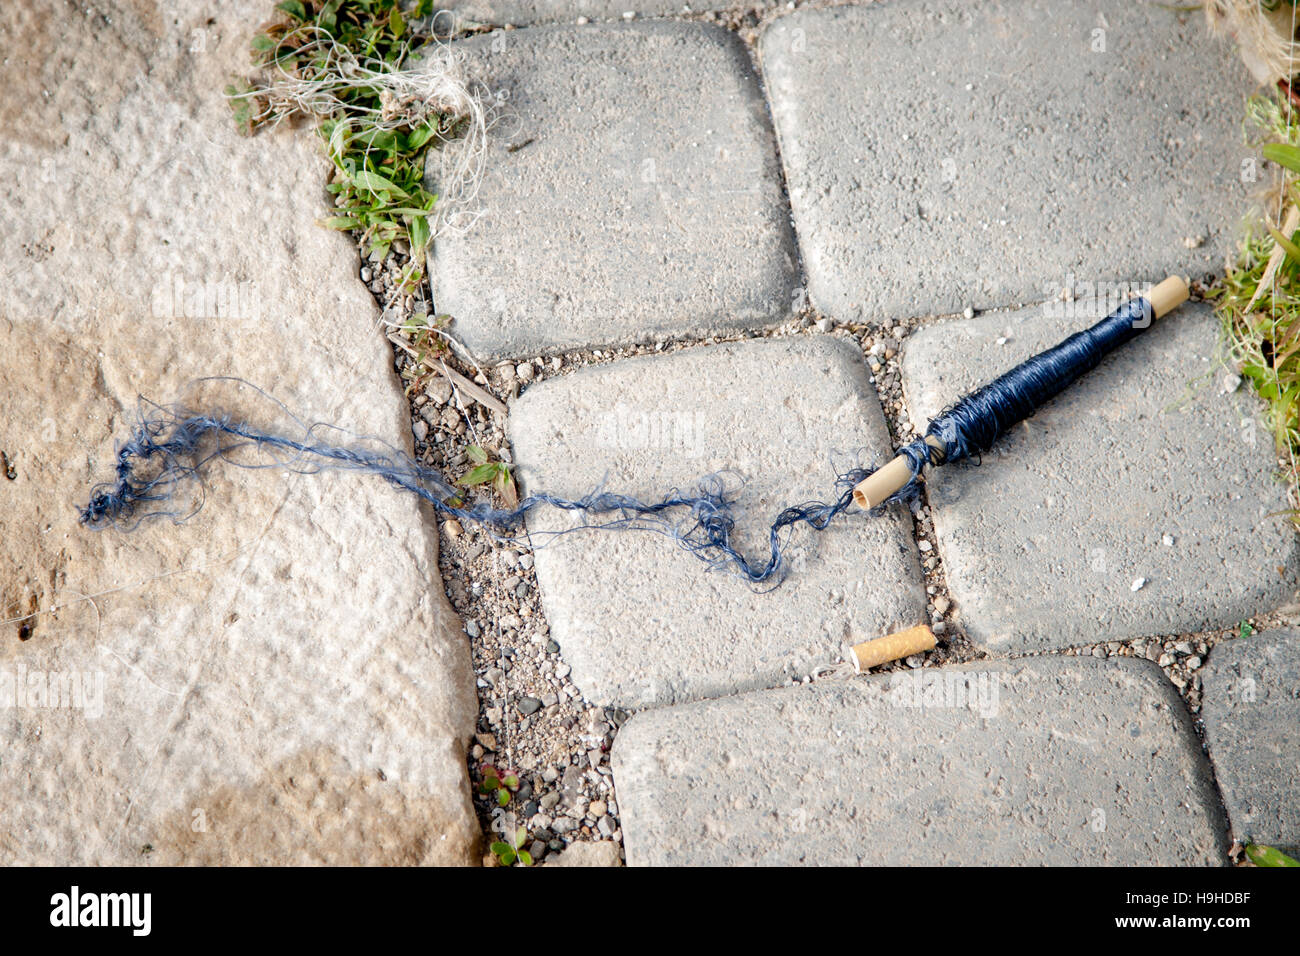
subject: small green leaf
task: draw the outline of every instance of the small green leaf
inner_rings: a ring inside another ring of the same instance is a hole
[[[426,144],[437,132],[436,126],[427,121],[424,125],[408,134],[406,138],[406,146],[407,150],[412,152],[418,150]]]
[[[497,802],[499,806],[503,807],[509,804],[511,797],[510,793],[506,788],[502,788],[497,791]]]
[[[1272,226],[1270,224],[1267,228],[1277,244],[1285,251],[1286,257],[1296,264],[1300,264],[1300,246],[1297,245]]]
[[[1261,152],[1265,158],[1293,172],[1300,173],[1300,148],[1286,144],[1278,143],[1271,143],[1262,147]]]
[[[376,173],[364,170],[359,170],[352,175],[351,179],[353,183],[376,194],[389,193],[400,198],[408,198],[408,194],[389,179]]]
[[[423,262],[426,254],[426,249],[430,239],[430,228],[427,218],[421,215],[411,219],[409,228],[410,244],[413,255],[417,262]]]
[[[1264,845],[1249,844],[1246,848],[1247,857],[1257,866],[1270,868],[1277,867],[1300,867],[1300,862],[1273,847]]]
[[[395,4],[389,16],[388,26],[395,38],[400,38],[405,32],[406,26],[399,7]]]
[[[298,0],[283,0],[283,2],[277,4],[275,8],[293,17],[300,22],[307,20],[307,14],[303,3]]]
[[[524,866],[529,867],[533,865],[533,859],[530,853],[526,850],[520,850],[518,853],[518,859]]]
[[[525,828],[521,826],[516,830],[513,847],[518,848],[523,846],[527,839],[527,832]]]
[[[511,790],[516,790],[519,788],[520,784],[519,778],[514,774],[510,774],[503,778],[502,783]]]
[[[478,465],[484,464],[488,461],[489,457],[486,451],[481,447],[477,445],[469,445],[466,450],[467,457],[473,464]]]
[[[357,218],[349,216],[333,216],[320,221],[320,224],[326,228],[342,230],[348,230],[358,228],[361,224]]]

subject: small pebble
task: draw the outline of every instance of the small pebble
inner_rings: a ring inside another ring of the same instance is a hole
[[[1145,578],[1136,578],[1131,585],[1131,591],[1136,592],[1142,589],[1145,585],[1147,583]]]
[[[523,697],[517,703],[517,707],[520,713],[524,716],[531,716],[541,709],[542,705],[541,700],[531,697]]]

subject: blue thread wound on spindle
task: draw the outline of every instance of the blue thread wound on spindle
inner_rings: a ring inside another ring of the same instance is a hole
[[[912,476],[905,486],[884,502],[909,501],[919,493],[919,479],[926,464],[951,463],[978,456],[991,448],[997,438],[1017,423],[1031,416],[1038,408],[1070,386],[1077,378],[1097,367],[1108,353],[1129,341],[1151,324],[1153,313],[1149,300],[1139,297],[1130,300],[1090,328],[1071,335],[1057,345],[1030,358],[989,383],[946,407],[929,425],[924,436],[900,448],[898,453],[908,458]],[[938,440],[944,448],[941,453],[926,442],[927,436]]]

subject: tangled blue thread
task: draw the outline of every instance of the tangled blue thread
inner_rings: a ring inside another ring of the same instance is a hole
[[[704,477],[694,495],[672,490],[659,501],[649,502],[599,489],[581,498],[569,499],[546,493],[530,494],[512,508],[496,508],[483,501],[471,505],[453,504],[464,492],[451,487],[437,472],[392,449],[382,451],[315,440],[320,424],[309,427],[304,441],[261,431],[225,415],[204,415],[152,405],[127,441],[117,450],[115,481],[95,486],[80,516],[84,524],[97,530],[117,523],[133,528],[143,520],[166,517],[181,523],[202,508],[204,466],[218,457],[244,468],[277,467],[310,474],[329,468],[367,472],[421,498],[443,515],[501,531],[518,530],[529,511],[544,506],[600,519],[568,529],[644,529],[667,534],[714,569],[730,565],[752,585],[780,579],[785,571],[784,546],[788,530],[801,523],[821,532],[852,506],[852,487],[871,473],[869,469],[855,468],[837,477],[837,498],[830,503],[811,501],[784,509],[769,526],[767,559],[752,563],[734,546],[735,503],[719,475]],[[181,484],[194,484],[199,490],[199,502],[185,513],[168,508]],[[273,455],[269,464],[253,464],[232,459],[234,452],[250,446]]]

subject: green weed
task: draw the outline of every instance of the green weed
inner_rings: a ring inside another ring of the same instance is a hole
[[[1300,241],[1300,192],[1295,183],[1300,174],[1300,117],[1292,117],[1272,97],[1256,96],[1250,100],[1247,109],[1248,137],[1266,159],[1282,167],[1284,175],[1276,223],[1264,223],[1264,228],[1246,240],[1237,263],[1210,296],[1216,300],[1229,360],[1265,403],[1265,422],[1279,456],[1287,463],[1285,476],[1294,501],[1300,501],[1300,471],[1296,470],[1300,441]],[[1290,513],[1295,520],[1300,514],[1293,508]]]
[[[249,134],[291,118],[313,118],[334,170],[327,188],[333,197],[335,212],[321,221],[326,227],[356,232],[364,253],[378,262],[399,242],[408,245],[412,259],[401,278],[402,289],[414,289],[422,279],[427,247],[436,229],[438,196],[424,186],[426,158],[430,147],[467,131],[485,131],[484,113],[467,87],[457,79],[450,55],[422,65],[421,69],[403,69],[412,50],[424,47],[434,37],[418,25],[431,21],[432,0],[419,0],[404,13],[400,0],[287,0],[276,6],[276,17],[261,27],[250,43],[256,77],[232,82],[225,90],[239,128]],[[461,171],[470,176],[477,174],[472,162]]]
[[[1300,867],[1300,862],[1277,849],[1270,846],[1250,844],[1245,847],[1248,858],[1258,867]]]

